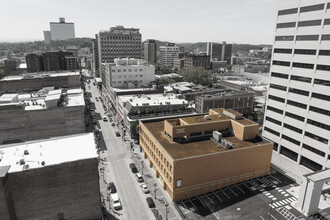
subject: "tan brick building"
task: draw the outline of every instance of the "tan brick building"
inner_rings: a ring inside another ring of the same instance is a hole
[[[140,144],[142,153],[158,179],[173,201],[177,201],[221,188],[245,180],[250,179],[269,174],[273,143],[267,142],[261,139],[258,135],[259,125],[247,119],[243,118],[241,114],[230,109],[211,109],[208,116],[200,116],[170,119],[164,121],[148,122],[144,122],[140,121]]]

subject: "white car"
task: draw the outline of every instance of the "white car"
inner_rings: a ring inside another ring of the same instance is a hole
[[[117,194],[115,193],[116,194],[111,194],[111,197],[110,198],[113,204],[114,209],[117,210],[122,208],[122,206],[119,198]]]
[[[141,184],[140,187],[145,194],[150,192],[147,185],[145,184]]]

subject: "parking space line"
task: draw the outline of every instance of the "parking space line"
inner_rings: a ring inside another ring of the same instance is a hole
[[[194,204],[191,200],[190,198],[189,200],[195,209],[196,210],[197,210],[196,206]]]
[[[209,199],[212,204],[214,204],[214,203],[207,195],[206,193],[205,196]]]
[[[185,204],[183,200],[182,202],[183,204],[187,210],[189,210]]]
[[[245,187],[247,188],[251,191],[253,190],[245,184],[245,182],[246,181],[242,182]]]
[[[217,197],[219,196],[215,193],[214,194],[214,190],[212,193],[222,202],[223,201],[219,198],[221,197]]]
[[[229,198],[227,199],[232,199],[221,189],[220,189],[223,194],[227,197]]]
[[[243,190],[242,191],[238,185],[234,184],[244,195],[245,193]]]
[[[237,198],[238,196],[230,187],[227,187]]]
[[[201,203],[202,203],[205,208],[206,206],[204,203],[200,198],[200,196],[197,196],[197,197]]]

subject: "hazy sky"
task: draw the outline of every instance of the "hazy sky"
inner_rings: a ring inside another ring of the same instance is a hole
[[[111,26],[122,25],[129,27],[140,28],[143,40],[150,38],[178,42],[192,42],[221,41],[256,44],[263,43],[272,43],[275,29],[275,22],[277,7],[277,0],[114,0],[2,0],[0,6],[0,24],[1,29],[0,40],[18,40],[43,39],[43,30],[49,30],[49,21],[58,21],[58,17],[65,17],[67,22],[75,22],[76,37],[92,37],[101,30],[108,30]]]

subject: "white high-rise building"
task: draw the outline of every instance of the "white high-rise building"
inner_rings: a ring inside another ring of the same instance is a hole
[[[74,23],[69,23],[65,22],[65,18],[59,18],[59,22],[50,22],[50,26],[51,38],[52,41],[61,40],[75,39],[75,32]]]
[[[160,46],[159,50],[160,52],[160,59],[159,63],[166,66],[173,67],[174,65],[174,59],[178,59],[179,57],[179,46],[177,46],[173,43],[169,43],[165,46]]]
[[[272,158],[272,163],[297,180],[304,174],[330,167],[330,42],[330,5],[329,0],[279,0],[279,8],[274,41],[270,80],[266,105],[263,132],[263,136],[275,143]]]

